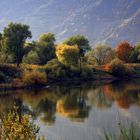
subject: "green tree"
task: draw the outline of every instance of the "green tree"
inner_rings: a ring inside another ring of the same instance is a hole
[[[40,60],[40,64],[43,64],[41,65],[45,64],[50,60],[56,57],[55,52],[55,48],[53,43],[51,42],[45,42],[41,43],[37,43],[37,48],[36,49],[38,53]]]
[[[39,65],[40,63],[41,65],[45,64],[50,60],[56,57],[55,52],[55,38],[54,34],[50,33],[43,33],[45,34],[41,34],[39,38],[39,41],[37,42],[33,42],[33,46],[32,50],[33,50],[38,54],[40,61]]]
[[[0,32],[0,63],[8,63],[6,62],[10,63],[13,62],[13,56],[10,54],[8,54],[8,50],[5,46],[4,48],[4,38],[2,34]]]
[[[24,55],[26,55],[32,50],[33,50],[36,44],[36,42],[34,41],[30,42],[25,42],[24,45]]]
[[[40,64],[40,60],[38,55],[37,52],[36,52],[32,50],[28,53],[28,54],[23,57],[23,63],[34,64]]]
[[[79,60],[80,72],[81,70],[81,66],[82,56],[83,58],[85,54],[89,49],[90,51],[90,47],[88,39],[86,37],[82,35],[77,35],[73,36],[67,39],[64,43],[70,45],[77,45],[79,49]]]
[[[27,25],[22,24],[18,23],[10,23],[6,28],[5,26],[3,33],[4,43],[4,47],[7,49],[8,53],[13,55],[14,59],[14,63],[16,63],[18,67],[19,65],[22,61],[22,59],[24,55],[24,50],[23,52],[24,48],[23,50],[24,46],[24,44],[27,38],[31,38],[32,37],[31,32],[29,29],[29,26]]]
[[[2,34],[0,32],[0,49],[2,46]]]
[[[44,41],[44,43],[49,42],[51,42],[53,45],[55,41],[55,35],[54,34],[49,32],[50,33],[45,33],[40,35],[39,42],[43,43]]]
[[[133,63],[139,63],[140,61],[140,43],[136,44],[136,45],[131,53],[130,57],[130,61]]]

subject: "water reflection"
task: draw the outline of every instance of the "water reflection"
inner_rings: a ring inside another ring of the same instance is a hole
[[[92,109],[95,108],[98,110],[109,110],[115,104],[116,104],[118,108],[127,109],[128,109],[133,105],[137,106],[139,109],[140,105],[140,82],[130,81],[126,82],[119,82],[121,81],[114,83],[110,84],[90,83],[83,84],[79,83],[74,86],[69,85],[65,85],[65,87],[63,84],[51,87],[47,89],[43,89],[39,91],[16,91],[9,95],[5,95],[0,97],[0,114],[9,110],[16,104],[16,106],[18,106],[20,115],[27,114],[31,114],[35,120],[38,120],[44,125],[42,126],[55,125],[57,114],[66,118],[73,122],[84,122],[88,118],[90,114]]]
[[[70,120],[80,121],[84,121],[85,118],[88,117],[89,112],[90,108],[91,107],[87,105],[86,102],[86,97],[80,94],[76,93],[69,93],[69,94],[62,96],[57,102],[56,107],[56,111],[62,115],[66,117],[68,117],[72,119]]]

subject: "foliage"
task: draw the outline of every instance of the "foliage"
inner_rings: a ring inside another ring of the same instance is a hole
[[[12,111],[10,112],[6,115],[3,116],[2,121],[2,129],[3,133],[1,137],[2,137],[7,140],[30,140],[28,139],[35,140],[36,138],[36,134],[39,130],[39,128],[35,125],[33,123],[29,117],[30,116],[26,115],[21,116],[16,112],[18,111]]]
[[[4,46],[7,50],[7,52],[13,55],[14,57],[14,61],[18,66],[22,61],[22,59],[24,54],[23,47],[25,42],[27,38],[31,38],[31,32],[29,30],[29,26],[23,24],[17,23],[11,23],[6,27],[5,27],[3,32]]]
[[[127,63],[130,62],[130,58],[129,58],[133,50],[133,47],[126,41],[119,43],[116,48],[116,51],[115,49],[118,58],[123,61]]]
[[[40,61],[39,65],[40,64],[42,65],[45,64],[50,60],[56,57],[55,53],[55,49],[54,44],[53,42],[44,42],[40,43],[40,42],[36,44],[36,51],[39,57]]]
[[[69,67],[67,67],[59,62],[57,59],[54,59],[50,61],[45,65],[48,81],[50,79],[63,79],[67,78],[65,79],[71,78],[75,79],[80,77],[83,78],[93,78],[94,73],[93,68],[88,65],[84,63],[82,63],[81,70],[80,69],[78,65],[72,65]],[[82,72],[79,71],[83,70],[82,71]]]
[[[6,82],[7,77],[5,75],[3,72],[0,72],[0,83],[2,83]]]
[[[31,50],[27,55],[23,57],[23,62],[22,60],[23,63],[32,64],[40,64],[40,60],[38,55],[37,52]]]
[[[97,65],[95,58],[93,56],[93,51],[92,50],[90,51],[89,52],[85,54],[84,59],[85,62],[90,65],[95,66]]]
[[[89,50],[90,50],[90,47],[88,39],[84,36],[82,35],[76,35],[74,36],[73,36],[67,39],[64,43],[69,45],[73,45],[71,46],[76,45],[77,45],[80,51],[79,50],[80,56],[84,56],[85,53]]]
[[[73,64],[73,65],[78,63],[78,56],[79,50],[77,46],[71,46],[64,44],[59,44],[56,48],[56,55],[59,61],[63,64],[67,66],[69,66]]]
[[[132,76],[136,73],[134,68],[131,66],[125,66],[125,75],[128,76]]]
[[[0,62],[1,64],[8,63],[13,63],[14,61],[14,56],[11,54],[9,54],[2,49],[0,51]]]
[[[27,86],[34,86],[45,85],[47,81],[46,77],[46,73],[42,71],[36,70],[30,70],[32,71],[28,70],[25,70],[22,77],[23,83]]]
[[[36,42],[34,41],[30,42],[25,42],[24,45],[24,56],[25,56],[31,51],[32,51],[36,44]]]
[[[134,49],[131,53],[130,58],[131,63],[140,63],[140,44],[139,43],[137,44],[136,45]]]
[[[53,33],[49,32],[50,33],[45,33],[40,35],[39,42],[43,43],[50,42],[54,43],[55,41],[55,35]]]
[[[133,124],[135,123],[131,123],[129,127],[126,126],[121,123],[119,123],[119,133],[115,134],[117,133],[111,134],[113,133],[106,131],[108,130],[104,130],[104,136],[105,140],[138,140],[139,138],[139,134],[137,133],[136,126]]]
[[[0,72],[1,72],[8,76],[13,77],[19,77],[20,76],[20,72],[21,72],[19,68],[18,68],[14,65],[10,64],[12,65],[8,64],[10,65],[6,64],[0,64]]]
[[[123,77],[125,73],[125,67],[122,61],[118,59],[115,59],[111,61],[110,65],[110,69],[112,73],[114,76]]]
[[[24,48],[25,52],[26,55],[24,56],[23,61],[25,63],[32,64],[36,64],[43,65],[45,64],[50,60],[56,57],[55,52],[55,38],[54,34],[50,33],[45,33],[47,34],[41,34],[40,39],[39,37],[39,41],[34,41],[31,43],[26,43]]]
[[[93,49],[91,54],[94,59],[95,59],[96,63],[100,66],[108,63],[113,59],[115,58],[115,53],[113,49],[109,46],[105,44],[98,44],[95,49]]]

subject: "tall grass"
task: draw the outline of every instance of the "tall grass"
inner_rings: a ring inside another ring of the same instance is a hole
[[[117,133],[112,133],[108,131],[105,129],[104,132],[104,139],[107,140],[140,140],[140,133],[138,133],[138,129],[134,123],[132,121],[131,124],[128,126],[126,126],[121,123],[119,123],[118,127],[119,125],[119,132]]]

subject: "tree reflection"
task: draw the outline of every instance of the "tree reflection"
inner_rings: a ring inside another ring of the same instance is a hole
[[[42,121],[45,125],[51,125],[55,123],[56,113],[57,112],[63,116],[66,117],[70,118],[70,120],[75,121],[83,121],[89,116],[90,110],[93,107],[97,108],[98,110],[110,108],[113,104],[115,101],[120,109],[121,108],[127,109],[132,105],[134,104],[140,106],[140,88],[139,83],[129,82],[128,83],[124,82],[120,82],[118,83],[109,84],[101,85],[96,85],[95,83],[88,85],[88,83],[84,84],[78,83],[74,86],[75,85],[66,86],[60,85],[50,87],[50,88],[37,91],[31,91],[27,90],[17,91],[14,93],[10,95],[2,96],[0,98],[0,115],[4,112],[6,112],[11,109],[13,105],[19,106],[18,107],[18,111],[20,115],[21,116],[25,114],[29,114],[33,116],[34,119],[38,119]]]
[[[69,118],[74,121],[84,121],[84,119],[88,117],[90,108],[91,107],[87,106],[85,97],[79,94],[71,93],[72,94],[68,94],[59,99],[57,103],[56,108],[57,112],[61,114],[61,115]]]
[[[104,109],[108,108],[112,106],[112,100],[108,99],[103,92],[103,91],[102,87],[100,87],[96,88],[97,89],[90,91],[92,92],[89,92],[87,96],[88,96],[88,101],[89,105],[94,106],[95,106],[100,109]]]
[[[139,104],[140,87],[139,84],[136,84],[130,81],[126,82],[123,82],[122,80],[122,82],[110,84],[108,85],[106,85],[103,87],[104,93],[108,99],[109,98],[111,100],[115,101],[120,108],[128,109],[131,105],[132,104]]]

